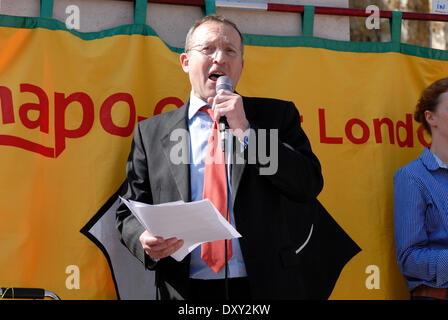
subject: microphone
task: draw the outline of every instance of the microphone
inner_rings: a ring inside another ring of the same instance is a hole
[[[228,76],[221,76],[217,79],[216,88],[216,92],[217,94],[223,91],[233,92],[233,88],[231,80]],[[221,116],[219,120],[219,131],[222,132],[229,128],[229,126],[227,120],[225,116]]]
[[[228,178],[228,173],[226,163],[226,151],[227,133],[226,129],[229,129],[229,125],[225,116],[221,116],[219,120],[219,130],[221,133],[221,142],[222,150],[224,154],[224,165],[226,177],[226,189],[227,199],[226,216],[226,220],[228,220],[229,210],[229,192],[230,188]],[[217,79],[216,88],[217,95],[223,91],[233,92],[233,88],[231,80],[228,76],[223,75]],[[228,255],[227,248],[227,238],[225,241],[225,296],[226,300],[229,300],[228,269],[228,263],[227,259]]]

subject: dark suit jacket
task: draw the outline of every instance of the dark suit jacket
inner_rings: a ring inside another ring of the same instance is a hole
[[[241,232],[240,244],[248,275],[253,299],[324,299],[328,298],[345,263],[359,251],[358,247],[335,222],[316,199],[323,186],[320,163],[312,151],[307,137],[301,127],[299,114],[293,103],[280,100],[244,97],[243,102],[246,115],[252,130],[249,146],[246,150],[244,163],[232,164],[232,198],[237,231]],[[189,140],[187,135],[179,137],[178,133],[187,133],[187,104],[180,108],[148,119],[139,123],[135,130],[133,143],[127,165],[127,177],[122,190],[122,197],[152,204],[181,200],[191,202],[189,168]],[[138,238],[144,229],[122,203],[117,210],[117,226],[122,235],[122,241],[147,268],[156,270],[156,280],[162,299],[180,299],[189,297],[189,270],[190,254],[180,263],[169,257],[155,263],[144,252]],[[264,155],[276,142],[278,151],[278,168],[275,174],[261,175],[259,171],[269,166],[259,154]],[[172,152],[184,158],[184,163],[174,165],[169,159]],[[263,129],[278,129],[278,138],[270,138],[269,132],[263,136]],[[267,141],[265,148],[258,152],[260,141]],[[239,140],[235,139],[234,146],[239,147]]]

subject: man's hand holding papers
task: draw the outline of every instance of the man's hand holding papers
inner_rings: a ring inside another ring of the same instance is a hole
[[[140,235],[139,239],[147,255],[153,259],[159,259],[164,258],[171,255],[182,247],[185,242],[181,239],[179,240],[175,237],[170,238],[165,240],[164,238],[154,236],[146,230]]]
[[[180,261],[197,246],[204,242],[236,238],[242,237],[229,222],[223,218],[219,212],[208,199],[186,203],[181,201],[156,205],[151,205],[121,198],[141,224],[145,227],[146,231],[140,236],[140,240],[146,253],[153,259],[160,259],[171,255],[176,261]]]

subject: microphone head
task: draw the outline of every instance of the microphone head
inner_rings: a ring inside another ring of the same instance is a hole
[[[216,84],[216,92],[219,93],[221,92],[219,91],[226,91],[233,92],[233,88],[231,80],[228,76],[223,76],[225,75],[218,77]]]

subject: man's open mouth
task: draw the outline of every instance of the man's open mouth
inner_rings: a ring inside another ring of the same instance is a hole
[[[209,77],[210,80],[215,81],[221,76],[225,74],[221,72],[214,72],[210,74]]]

